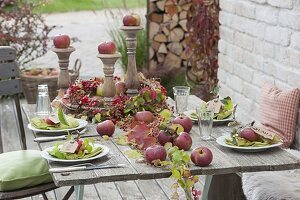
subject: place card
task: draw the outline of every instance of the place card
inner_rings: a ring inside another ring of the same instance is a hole
[[[220,99],[216,99],[209,101],[207,104],[207,109],[212,110],[214,110],[214,113],[219,113],[222,106],[222,101],[221,103]]]
[[[269,131],[268,130],[256,127],[250,127],[251,129],[259,135],[263,136],[265,138],[273,140],[276,134],[276,133]]]
[[[77,142],[73,140],[68,140],[70,141],[66,141],[62,146],[61,151],[67,153],[75,153],[76,150],[78,146],[78,143]]]

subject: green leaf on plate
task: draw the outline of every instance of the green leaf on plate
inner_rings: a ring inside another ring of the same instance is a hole
[[[67,122],[64,112],[63,114],[63,111],[61,107],[60,107],[59,106],[57,112],[58,118],[61,124],[68,126],[69,126],[68,120]]]

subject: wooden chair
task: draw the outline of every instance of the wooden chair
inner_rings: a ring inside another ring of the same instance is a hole
[[[20,104],[19,95],[22,91],[21,81],[19,77],[19,70],[18,66],[16,62],[16,50],[13,48],[4,46],[0,46],[0,96],[6,95],[7,96],[13,97],[15,105],[14,112],[16,120],[18,121],[19,135],[22,151],[27,149],[25,133]],[[33,196],[35,195],[42,194],[44,199],[48,199],[45,192],[53,190],[57,188],[53,182],[49,183],[43,184],[32,187],[30,187],[13,191],[4,192],[0,192],[0,199],[15,199]],[[68,199],[74,190],[73,186],[67,193],[64,199]],[[3,153],[3,149],[1,133],[1,127],[0,129],[0,153]],[[4,171],[0,173],[5,173]]]

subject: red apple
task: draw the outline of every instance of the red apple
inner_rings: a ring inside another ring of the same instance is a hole
[[[53,43],[56,48],[68,48],[70,45],[70,37],[68,35],[64,34],[62,34],[54,36]]]
[[[105,41],[107,42],[104,42],[98,45],[98,52],[101,54],[112,54],[116,53],[117,48],[116,47],[115,43],[110,41]]]
[[[189,117],[185,116],[179,116],[177,117],[173,120],[174,125],[175,124],[179,124],[183,127],[185,132],[189,133],[193,126],[193,122],[192,121]]]
[[[192,145],[192,139],[190,135],[186,132],[183,132],[174,140],[173,145],[177,146],[181,151],[182,149],[186,151],[190,149]]]
[[[203,167],[207,166],[211,163],[213,159],[213,155],[211,151],[206,147],[198,147],[194,149],[191,154],[191,159],[194,164],[198,166]]]
[[[130,15],[125,15],[123,18],[123,25],[126,26],[139,26],[140,24],[140,16],[136,14],[132,14]]]
[[[147,162],[152,164],[152,161],[157,160],[164,161],[166,158],[167,154],[166,150],[163,146],[159,145],[155,145],[148,147],[145,151],[144,156],[145,154],[145,158]]]
[[[169,134],[164,131],[165,130],[161,130],[160,129],[159,134],[157,138],[160,144],[163,145],[168,142],[173,143],[173,137]]]
[[[125,82],[121,81],[117,81],[115,84],[116,90],[116,94],[118,95],[122,94],[126,92],[126,87]]]
[[[149,111],[140,111],[136,113],[135,118],[138,121],[142,122],[149,123],[153,122],[154,118],[154,115]]]
[[[243,129],[242,129],[239,135],[241,137],[249,141],[256,141],[258,140],[258,136],[257,133],[256,133],[250,128],[245,128]]]
[[[101,122],[97,124],[96,129],[96,130],[101,136],[106,135],[111,137],[113,134],[115,130],[115,126],[113,122],[110,120],[106,120],[103,122]]]

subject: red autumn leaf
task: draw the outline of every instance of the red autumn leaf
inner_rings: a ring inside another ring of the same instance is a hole
[[[141,149],[145,150],[144,149],[157,143],[157,139],[155,137],[151,136],[149,136],[150,129],[144,122],[143,124],[137,125],[131,130],[127,133],[128,141],[134,142],[132,141],[134,141],[137,146],[137,148]]]
[[[130,131],[127,134],[128,138],[128,142],[129,141],[135,140],[136,141],[147,136],[150,130],[148,126],[144,123],[143,124],[137,125]]]

